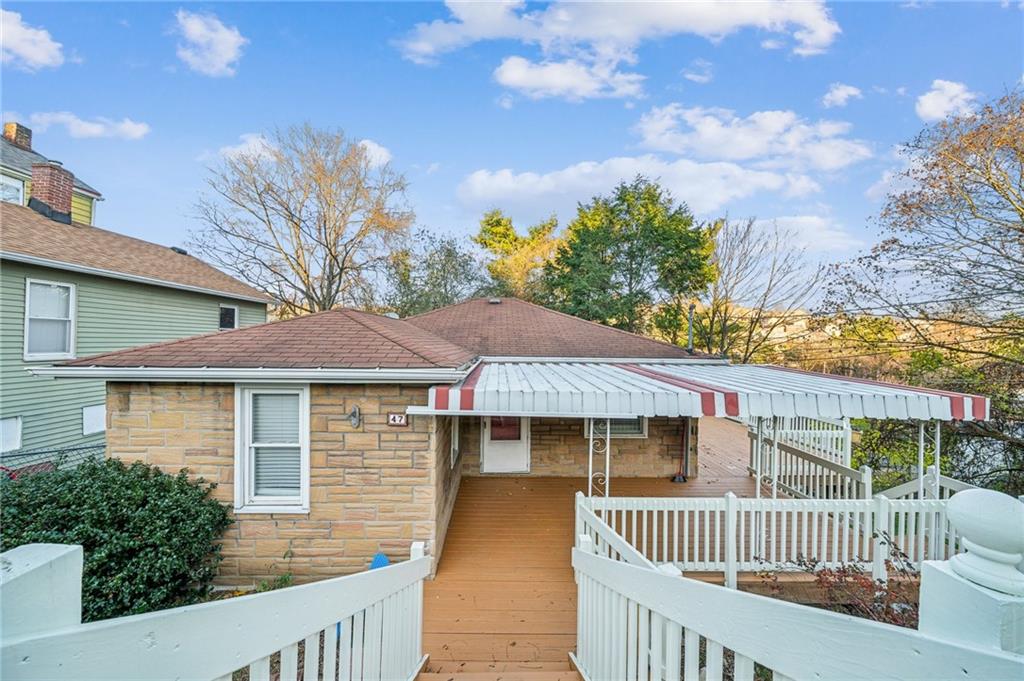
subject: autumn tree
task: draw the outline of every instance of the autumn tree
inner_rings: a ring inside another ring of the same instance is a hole
[[[694,321],[695,345],[706,352],[727,355],[743,363],[751,362],[756,356],[771,355],[801,334],[792,328],[800,325],[806,331],[809,321],[806,307],[817,291],[821,278],[821,268],[808,261],[804,249],[796,244],[794,234],[773,224],[767,226],[750,219],[743,221],[722,220],[715,224],[712,261],[716,277],[699,296]]]
[[[657,313],[681,315],[691,297],[703,289],[713,278],[711,228],[696,223],[685,204],[677,203],[668,191],[643,176],[630,182],[622,183],[608,196],[596,196],[587,204],[579,206],[576,217],[568,226],[566,237],[543,271],[547,302],[554,307],[570,314],[635,333],[648,332]]]
[[[437,235],[425,230],[419,230],[405,246],[394,251],[387,261],[382,291],[377,309],[405,317],[426,312],[463,301],[481,294],[490,285],[476,254],[462,241],[454,237]]]
[[[481,220],[478,233],[473,237],[473,241],[484,249],[491,259],[486,266],[492,280],[494,293],[535,301],[540,298],[541,280],[544,264],[551,258],[560,241],[555,233],[557,229],[557,220],[553,217],[529,227],[525,235],[520,235],[514,226],[512,220],[498,209],[486,213]]]
[[[847,318],[886,317],[897,323],[901,334],[887,345],[875,349],[879,354],[905,353],[916,359],[928,358],[908,380],[933,387],[982,394],[992,397],[992,420],[951,423],[945,436],[944,471],[1017,494],[1024,490],[1024,98],[1018,89],[973,112],[956,115],[927,128],[905,147],[906,168],[896,180],[877,221],[885,237],[868,254],[836,268],[827,300],[827,310]]]
[[[363,305],[371,298],[373,282],[390,256],[394,242],[405,235],[414,217],[405,202],[406,180],[388,164],[375,158],[365,146],[346,137],[341,131],[318,129],[307,124],[279,131],[251,150],[226,156],[209,172],[208,189],[196,207],[202,228],[192,236],[192,243],[207,259],[273,298],[281,317],[309,313],[344,305]]]

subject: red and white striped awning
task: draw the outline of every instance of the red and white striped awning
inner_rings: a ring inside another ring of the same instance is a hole
[[[677,363],[641,362],[489,361],[478,364],[465,379],[455,384],[430,388],[428,406],[409,407],[409,413],[464,415],[474,414],[575,417],[687,416],[742,417],[801,416],[819,418],[866,418],[941,420],[987,420],[990,403],[986,397],[804,371],[769,365],[736,365],[706,362]]]

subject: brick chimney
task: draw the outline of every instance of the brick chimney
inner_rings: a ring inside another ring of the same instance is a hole
[[[64,168],[60,162],[51,160],[50,161],[32,164],[31,171],[31,195],[29,203],[29,207],[46,216],[56,221],[70,224],[72,193],[74,177],[72,173]]]
[[[16,122],[5,122],[3,128],[3,136],[9,141],[17,146],[30,151],[32,147],[32,130]]]

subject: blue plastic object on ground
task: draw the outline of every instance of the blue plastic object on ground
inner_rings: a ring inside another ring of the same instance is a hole
[[[370,565],[370,569],[375,569],[389,566],[390,562],[388,558],[384,553],[378,552],[373,558]]]

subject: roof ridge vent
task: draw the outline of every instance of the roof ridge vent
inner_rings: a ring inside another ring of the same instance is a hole
[[[182,255],[188,255],[188,254],[187,250],[177,246],[171,246],[170,249],[171,250],[176,253]]]
[[[502,302],[500,298],[491,298],[489,299],[488,300],[488,304],[493,305],[497,305],[502,303],[500,302]]]

